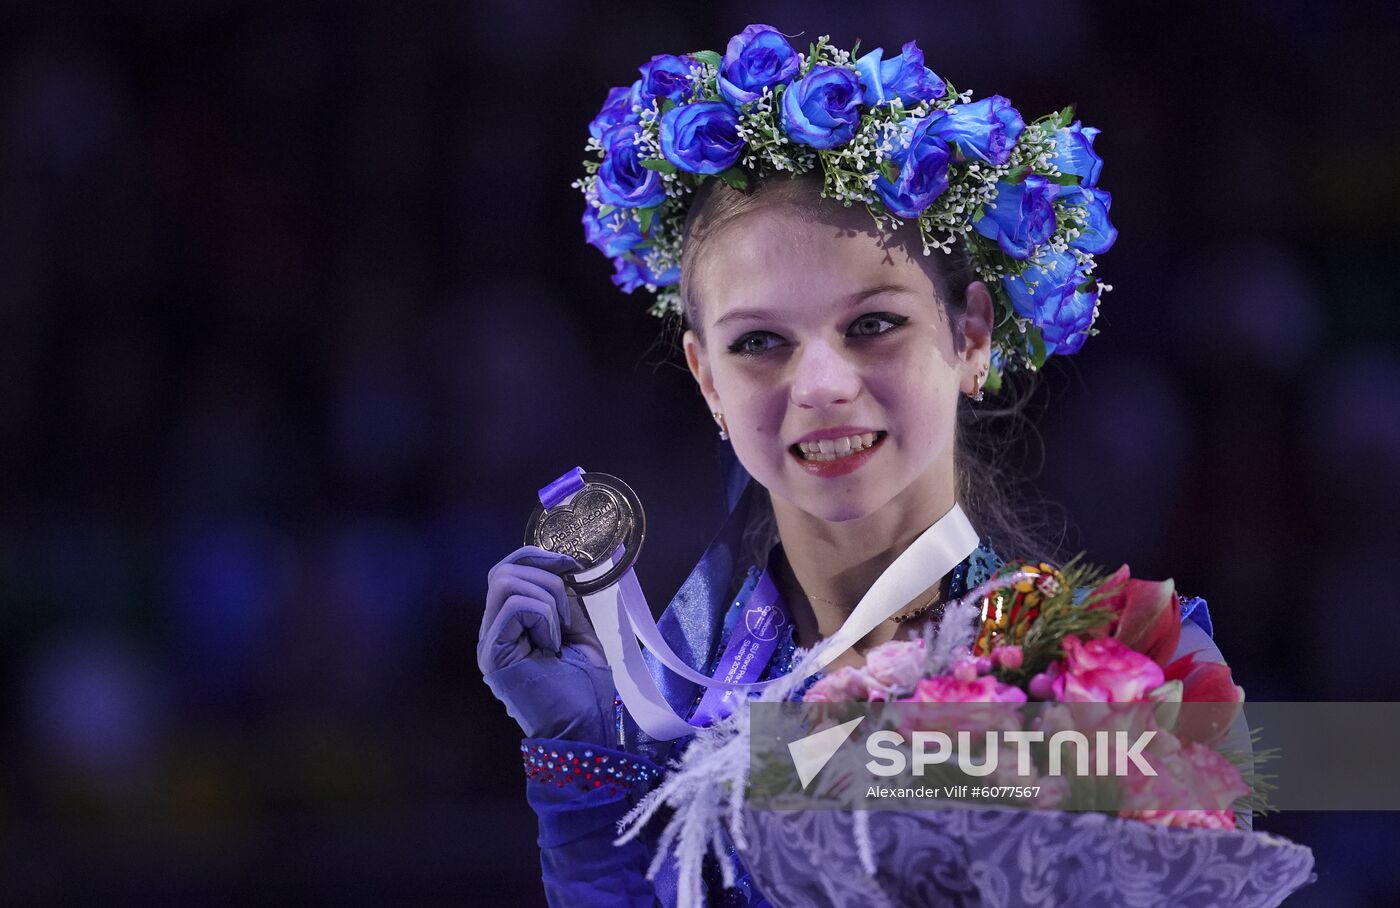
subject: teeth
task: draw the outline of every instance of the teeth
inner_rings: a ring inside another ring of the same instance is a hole
[[[824,439],[814,442],[801,442],[798,446],[805,460],[817,462],[831,461],[857,452],[873,445],[879,434],[872,432],[835,439]]]

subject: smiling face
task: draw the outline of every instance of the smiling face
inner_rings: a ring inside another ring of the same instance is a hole
[[[967,311],[951,322],[916,247],[877,233],[867,213],[858,208],[825,211],[817,218],[809,207],[776,201],[752,208],[723,223],[706,241],[690,277],[700,331],[685,332],[686,359],[712,411],[721,411],[736,454],[748,472],[778,500],[823,521],[847,521],[871,515],[894,502],[952,502],[954,434],[958,394],[972,393],[989,360],[990,295],[980,282],[967,288]]]

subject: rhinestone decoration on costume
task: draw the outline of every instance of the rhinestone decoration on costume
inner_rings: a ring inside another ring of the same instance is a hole
[[[655,777],[655,769],[648,763],[613,753],[594,752],[592,748],[562,749],[542,744],[521,744],[521,755],[527,779],[554,784],[558,787],[572,786],[586,790],[606,788],[613,792],[628,789],[639,783],[648,783]]]

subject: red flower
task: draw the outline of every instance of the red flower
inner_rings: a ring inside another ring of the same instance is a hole
[[[1207,745],[1214,745],[1226,736],[1244,700],[1244,690],[1234,684],[1229,667],[1223,663],[1195,661],[1195,653],[1188,653],[1164,668],[1165,681],[1179,680],[1183,683],[1182,704],[1175,733],[1183,741],[1195,741]]]
[[[1175,652],[1180,637],[1180,604],[1171,579],[1158,582],[1130,578],[1128,565],[1123,565],[1097,589],[1102,594],[1091,607],[1111,609],[1115,619],[1090,632],[1089,636],[1109,636],[1152,659],[1164,668]]]

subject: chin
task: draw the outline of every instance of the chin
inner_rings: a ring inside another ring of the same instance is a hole
[[[808,510],[812,515],[827,522],[840,523],[859,519],[868,516],[874,510],[870,508],[863,508],[848,505],[833,509],[829,508],[823,511],[816,511]]]
[[[815,518],[832,523],[842,523],[868,517],[879,509],[881,503],[864,491],[848,490],[855,494],[819,494],[805,489],[793,495],[793,489],[784,489],[782,497],[791,506]]]

